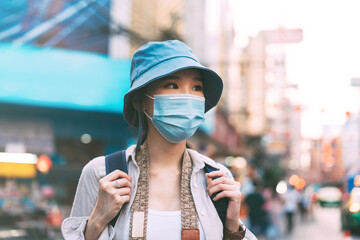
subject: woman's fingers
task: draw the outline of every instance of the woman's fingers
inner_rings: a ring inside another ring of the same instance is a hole
[[[114,188],[129,187],[131,188],[131,177],[125,173],[119,170],[116,170],[112,172],[99,180],[99,191],[102,192],[112,192],[113,187]]]
[[[132,188],[131,182],[128,179],[124,178],[120,178],[122,179],[117,179],[111,182],[111,186],[115,188],[123,188],[125,187]]]
[[[232,190],[225,190],[220,192],[212,199],[215,201],[222,198],[226,197],[232,200],[232,201],[239,202],[241,197],[241,195],[240,191]]]
[[[127,202],[131,201],[130,200],[130,195],[121,195],[123,196],[119,196],[115,198],[116,203],[118,204],[116,205],[122,206]]]
[[[99,181],[103,181],[102,180],[106,182],[109,181],[113,181],[119,178],[125,178],[129,180],[130,182],[131,180],[131,176],[130,176],[124,172],[117,169],[118,170],[115,170],[104,177]]]
[[[116,190],[113,195],[113,199],[115,203],[118,207],[122,207],[123,205],[124,204],[130,200],[130,195],[131,189],[127,187],[123,188],[117,189]]]
[[[114,198],[117,200],[122,197],[130,197],[130,195],[131,189],[129,188],[120,188],[122,189],[117,189],[115,195],[114,193]],[[124,203],[123,201],[122,203]]]
[[[212,171],[214,172],[206,173],[205,175],[207,180],[207,184],[208,184],[214,179],[212,178],[226,177],[225,173],[221,171]]]
[[[205,174],[208,176],[212,178],[214,177],[218,177],[225,176],[225,173],[219,170],[220,171],[213,171]]]
[[[218,184],[212,187],[208,187],[208,191],[210,196],[211,196],[215,193],[221,192],[224,191],[239,191],[240,187],[239,185],[234,184],[220,183],[222,184]]]
[[[224,173],[220,171],[213,171],[215,172],[208,173],[206,174],[207,182],[208,186],[207,187],[210,197],[211,196],[216,193],[218,193],[214,198],[213,200],[215,201],[221,198],[226,197],[230,198],[235,200],[241,196],[240,189],[240,183],[237,182],[230,178],[227,178],[225,173]]]
[[[124,203],[128,201],[130,194],[132,186],[131,182],[131,177],[125,173],[119,170],[115,170],[109,174],[99,180],[99,184],[98,201],[100,201],[104,209],[109,209],[110,213],[112,208],[118,209],[121,208]]]
[[[223,176],[218,178],[217,178],[213,180],[208,183],[208,187],[210,187],[210,188],[215,186],[219,184],[234,184],[232,183],[236,182],[231,179]]]
[[[115,195],[116,194],[120,196],[126,195],[130,195],[131,191],[131,188],[127,187],[122,188],[116,189]]]
[[[127,201],[128,203],[130,199],[130,195],[132,187],[131,182],[131,177],[127,174],[119,170],[116,170],[100,179],[99,182],[98,194],[95,206],[91,216],[96,219],[100,219],[101,222],[106,224],[114,218],[114,217]]]

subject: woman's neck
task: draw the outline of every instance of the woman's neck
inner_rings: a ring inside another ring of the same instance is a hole
[[[150,158],[150,168],[156,167],[154,168],[162,167],[166,168],[167,167],[180,167],[180,163],[184,152],[186,147],[186,140],[179,143],[172,143],[168,141],[162,136],[157,132],[153,132],[158,130],[154,129],[149,129],[147,140]]]

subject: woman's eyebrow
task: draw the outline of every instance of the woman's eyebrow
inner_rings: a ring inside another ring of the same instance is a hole
[[[200,76],[198,77],[193,78],[194,80],[203,82],[203,78]]]

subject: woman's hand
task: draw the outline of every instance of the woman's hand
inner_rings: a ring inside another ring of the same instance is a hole
[[[225,173],[220,171],[214,171],[206,174],[207,183],[207,187],[209,195],[211,196],[215,193],[220,192],[212,199],[215,201],[222,198],[227,197],[229,198],[229,205],[227,211],[226,222],[225,226],[229,231],[233,232],[237,232],[239,229],[239,217],[241,202],[240,184],[234,180],[230,178],[226,177]],[[219,177],[213,180],[211,179],[215,177]]]
[[[131,184],[131,177],[125,173],[119,170],[116,170],[99,180],[99,187],[96,204],[88,221],[85,231],[85,237],[87,240],[92,239],[98,239],[101,233],[107,225],[117,214],[126,202],[129,202],[132,185]]]

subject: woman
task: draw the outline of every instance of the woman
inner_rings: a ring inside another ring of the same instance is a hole
[[[216,73],[200,64],[188,46],[177,40],[161,42],[150,42],[135,52],[132,59],[131,76],[131,87],[124,97],[124,117],[132,125],[139,128],[138,146],[132,146],[125,150],[129,174],[116,170],[106,175],[104,157],[95,158],[85,166],[81,175],[70,217],[64,220],[62,230],[65,239],[226,239],[257,239],[239,222],[240,200],[240,186],[231,176],[229,170],[195,151],[186,148],[186,139],[190,137],[204,120],[204,113],[216,105],[221,95],[223,85],[222,80]],[[210,196],[218,192],[214,201],[227,197],[229,202],[225,224],[221,222]],[[203,169],[205,164],[221,170],[205,174]],[[121,211],[114,227],[108,223]]]

